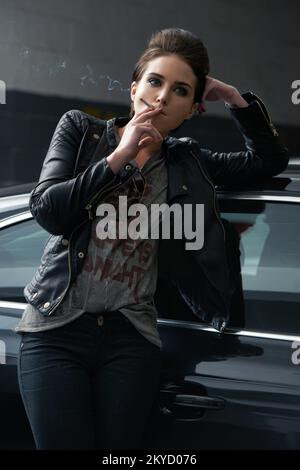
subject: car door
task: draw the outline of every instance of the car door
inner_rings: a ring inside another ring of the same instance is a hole
[[[162,375],[158,411],[153,419],[155,423],[151,442],[153,447],[164,449],[300,449],[300,443],[300,258],[300,199],[295,197],[291,199],[280,197],[267,198],[258,194],[246,195],[223,194],[220,203],[222,215],[240,236],[240,255],[244,300],[243,306],[240,297],[232,308],[232,319],[226,331],[222,334],[202,323],[182,305],[178,308],[179,299],[173,296],[173,308],[159,317],[159,330],[163,345]]]

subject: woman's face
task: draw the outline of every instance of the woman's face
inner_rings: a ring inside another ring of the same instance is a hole
[[[160,132],[165,137],[172,130],[182,124],[184,120],[192,117],[193,111],[197,105],[193,100],[197,83],[197,78],[191,68],[185,61],[175,54],[158,57],[148,62],[147,66],[142,77],[139,82],[132,82],[131,87],[131,97],[133,101],[135,113],[138,113],[148,108],[139,98],[143,98],[149,103],[156,107],[160,104],[162,105],[164,114],[160,113],[152,119],[152,123]]]

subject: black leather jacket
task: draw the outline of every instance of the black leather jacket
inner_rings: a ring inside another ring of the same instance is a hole
[[[180,139],[169,136],[164,139],[162,151],[166,158],[168,174],[168,184],[167,203],[191,204],[202,203],[205,208],[204,229],[204,246],[201,250],[186,251],[184,245],[186,240],[159,240],[159,273],[157,306],[165,289],[159,289],[160,280],[171,283],[194,314],[220,331],[224,330],[228,322],[230,299],[232,293],[227,264],[224,227],[219,215],[214,185],[258,179],[275,175],[283,171],[288,163],[287,149],[283,145],[262,101],[250,91],[242,95],[250,105],[245,108],[230,108],[231,114],[245,141],[247,150],[233,153],[220,153],[201,148],[195,139],[185,137]],[[53,136],[42,169],[38,183],[30,195],[30,210],[39,224],[51,234],[45,246],[40,265],[33,278],[25,287],[24,294],[27,301],[39,310],[42,315],[55,315],[55,310],[62,301],[68,289],[82,268],[87,251],[91,232],[91,221],[95,216],[96,208],[103,196],[132,177],[136,167],[129,163],[115,176],[107,163],[108,147],[105,130],[98,138],[107,123],[76,109],[62,115]],[[117,118],[117,124],[124,125],[131,118]]]

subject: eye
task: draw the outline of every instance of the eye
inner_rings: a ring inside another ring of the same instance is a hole
[[[148,81],[151,85],[153,81],[159,82],[160,84],[160,80],[156,78],[152,78],[148,79]]]
[[[150,86],[155,86],[161,84],[161,81],[157,78],[151,78],[147,81],[152,85]],[[175,90],[179,90],[179,92],[178,94],[182,96],[186,96],[187,95],[187,91],[184,87],[178,86],[180,87],[176,87]],[[157,83],[152,83],[155,82]]]
[[[178,90],[182,90],[181,91],[179,94],[183,96],[186,96],[187,94],[187,90],[185,88],[181,87],[177,87],[176,89]]]

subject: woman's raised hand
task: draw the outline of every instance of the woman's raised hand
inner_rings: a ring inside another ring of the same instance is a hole
[[[134,115],[134,117],[127,123],[118,146],[116,150],[118,154],[124,156],[127,161],[135,158],[140,150],[155,142],[162,142],[163,138],[159,131],[155,127],[150,120],[161,112],[162,107],[158,107],[152,110],[146,109]]]
[[[204,102],[205,101],[215,101],[222,100],[230,104],[234,104],[240,107],[245,107],[249,105],[241,96],[237,88],[233,86],[207,75],[206,80],[205,88],[204,90],[201,103],[199,105],[199,111],[205,112],[206,108]]]
[[[135,114],[131,120],[127,124],[117,147],[112,154],[107,157],[106,160],[112,171],[116,174],[120,171],[124,164],[136,158],[140,150],[155,142],[163,142],[163,138],[159,131],[152,124],[151,119],[160,113],[162,107],[158,107],[150,110],[147,109]]]

